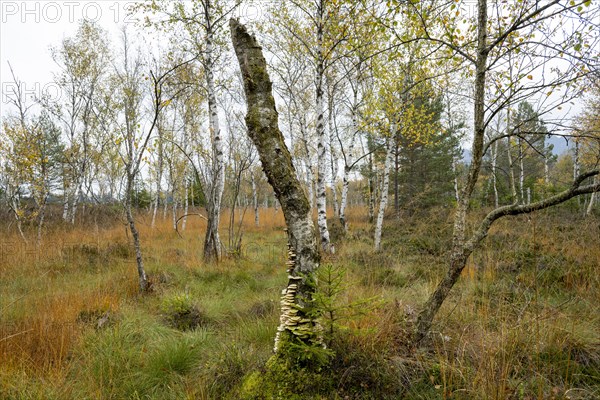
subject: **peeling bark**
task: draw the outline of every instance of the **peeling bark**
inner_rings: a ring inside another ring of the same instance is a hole
[[[283,290],[281,302],[281,318],[274,350],[278,351],[281,340],[300,340],[306,343],[312,343],[316,340],[315,323],[305,312],[305,307],[310,303],[314,289],[313,276],[319,265],[320,257],[317,246],[317,239],[312,220],[309,202],[298,178],[290,154],[278,125],[278,117],[272,92],[272,83],[268,75],[262,49],[257,42],[237,20],[231,19],[230,24],[233,46],[235,50],[242,74],[248,110],[246,120],[249,135],[256,147],[267,179],[281,205],[288,230],[289,256],[287,265],[289,278],[287,287]]]

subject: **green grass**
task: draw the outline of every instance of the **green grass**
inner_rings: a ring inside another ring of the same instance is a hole
[[[539,214],[535,227],[519,218],[499,222],[481,248],[475,250],[461,279],[436,318],[432,334],[420,350],[406,346],[417,311],[444,272],[450,231],[449,222],[435,213],[421,221],[389,221],[384,230],[383,252],[374,253],[366,224],[358,223],[346,240],[336,244],[337,254],[328,261],[346,271],[343,289],[336,297],[340,308],[362,301],[360,310],[354,310],[335,323],[335,335],[330,342],[333,355],[326,368],[317,373],[305,371],[296,375],[307,389],[299,398],[364,399],[586,399],[600,396],[600,279],[597,268],[600,264],[599,225],[596,219],[575,232],[568,219],[557,213]],[[109,228],[95,236],[84,229],[55,233],[54,243],[100,243],[96,246],[66,246],[66,251],[49,246],[38,259],[26,251],[17,251],[0,260],[0,359],[0,399],[238,399],[263,387],[267,362],[271,356],[278,319],[279,295],[287,280],[284,266],[285,236],[275,224],[258,229],[248,225],[244,240],[248,250],[238,258],[224,259],[220,264],[205,264],[201,259],[199,227],[190,224],[182,239],[172,232],[167,221],[153,232],[147,228],[141,232],[147,269],[153,283],[153,292],[144,296],[137,293],[135,265],[128,252],[122,227]],[[198,310],[198,323],[190,326],[174,324],[173,315],[185,315],[190,310]],[[98,324],[105,315],[108,322]]]

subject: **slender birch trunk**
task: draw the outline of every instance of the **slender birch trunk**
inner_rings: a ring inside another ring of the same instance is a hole
[[[224,164],[223,140],[221,134],[218,116],[216,93],[214,78],[213,41],[213,34],[211,23],[211,15],[210,2],[208,2],[205,11],[205,20],[207,24],[205,59],[205,69],[208,97],[209,119],[209,127],[211,134],[213,149],[213,157],[212,180],[207,203],[207,217],[208,221],[204,244],[204,260],[220,260],[221,256],[221,242],[219,234],[220,213],[221,209],[222,196],[224,188],[224,175],[225,171]]]
[[[457,171],[456,160],[454,156],[452,158],[452,170],[454,178],[453,177],[453,182],[455,197],[457,203],[457,205],[460,200],[460,194],[458,182],[458,175]]]
[[[250,172],[251,182],[252,193],[252,197],[254,212],[254,220],[255,226],[259,227],[259,205],[257,189],[254,174],[251,170]]]
[[[381,250],[381,239],[383,222],[384,216],[388,201],[389,182],[389,178],[393,155],[393,144],[394,140],[388,137],[386,145],[386,156],[383,175],[383,184],[379,208],[377,218],[375,229],[374,244],[375,250],[377,251]]]
[[[178,203],[175,199],[175,193],[173,193],[172,196],[173,196],[172,211],[172,225],[174,230],[177,230],[177,207]]]
[[[136,226],[132,211],[133,185],[134,177],[130,170],[127,174],[127,179],[125,199],[125,207],[126,215],[130,230],[132,234],[137,266],[140,290],[144,292],[148,290],[148,280],[145,272],[141,248],[139,232]]]
[[[151,228],[154,229],[158,210],[160,204],[160,200],[162,189],[161,187],[164,164],[164,144],[162,134],[162,130],[159,124],[158,133],[159,134],[158,141],[158,158],[157,162],[156,183],[156,192],[154,204],[153,211],[152,215]]]
[[[326,139],[324,123],[324,99],[323,84],[325,61],[323,51],[323,20],[325,11],[323,2],[318,2],[317,7],[317,30],[316,34],[317,44],[316,71],[316,75],[315,79],[316,85],[316,132],[318,140],[317,152],[318,160],[317,187],[317,224],[319,228],[321,248],[326,253],[330,253],[330,238],[327,224],[326,199],[326,187],[325,183],[327,170],[327,162]]]
[[[393,156],[394,160],[394,212],[397,219],[400,215],[399,192],[399,171],[400,167],[399,156],[399,147],[398,142],[395,138],[394,143],[394,152]],[[454,160],[453,162],[453,169],[454,167]]]
[[[595,204],[596,200],[596,192],[592,192],[590,196],[589,203],[586,212],[586,216],[590,216],[592,214],[593,208]],[[598,176],[594,177],[594,184],[598,184],[600,182]]]
[[[69,198],[69,191],[68,187],[64,184],[63,185],[63,210],[62,217],[63,221],[68,221],[69,219],[69,203],[70,205]]]
[[[28,241],[23,231],[22,226],[22,222],[20,214],[20,202],[18,198],[17,197],[18,195],[13,193],[13,194],[10,201],[11,206],[10,206],[13,213],[14,214],[17,227],[17,229],[21,238],[25,244],[28,244]]]
[[[187,216],[189,208],[189,189],[188,180],[186,179],[184,188],[185,192],[184,197],[184,205],[182,223],[182,228],[181,226],[182,231],[185,231],[187,222]]]
[[[496,209],[499,205],[499,196],[497,184],[497,169],[498,147],[498,141],[495,141],[492,147],[492,179],[494,195],[494,205]],[[457,194],[458,196],[458,191]]]
[[[337,218],[339,217],[339,205],[337,192],[336,188],[336,184],[338,171],[338,165],[334,150],[334,143],[335,137],[334,124],[333,101],[330,94],[328,109],[329,107],[328,116],[329,144],[329,148],[331,165],[331,178],[330,182],[332,193],[333,204],[334,212],[334,217]]]
[[[345,233],[348,232],[348,227],[345,213],[348,199],[349,183],[354,154],[354,143],[358,134],[358,119],[357,112],[358,102],[357,93],[355,90],[353,97],[353,105],[351,114],[352,122],[352,135],[345,158],[343,181],[339,218]]]
[[[72,205],[70,213],[70,222],[73,226],[75,223],[75,219],[78,205],[79,201],[83,194],[82,193],[82,182],[80,181],[77,186],[76,191],[75,189],[75,194],[72,200]]]
[[[526,200],[525,196],[524,179],[524,153],[523,149],[522,140],[521,138],[518,138],[518,146],[519,168],[519,183],[520,199],[521,203],[525,203]]]
[[[373,223],[374,219],[375,195],[375,181],[373,165],[373,161],[372,154],[369,154],[368,159],[368,169],[369,173],[368,184],[368,213],[369,223]]]
[[[518,201],[517,196],[517,192],[515,178],[513,161],[511,149],[511,144],[510,137],[507,137],[507,152],[508,164],[510,184],[512,199],[513,203]]]
[[[313,345],[319,342],[313,318],[305,312],[306,306],[311,303],[314,286],[311,282],[320,260],[311,212],[308,200],[296,174],[290,154],[278,125],[278,117],[272,92],[272,84],[269,78],[261,47],[257,44],[256,39],[248,34],[244,26],[232,19],[230,23],[233,44],[242,73],[248,108],[246,119],[249,135],[256,146],[266,175],[282,207],[288,231],[288,285],[282,292],[281,305],[281,315],[274,348],[276,353],[288,342],[299,341]]]

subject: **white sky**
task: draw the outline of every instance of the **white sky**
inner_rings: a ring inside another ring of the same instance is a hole
[[[0,101],[0,115],[6,115],[7,105],[6,94],[12,92],[13,80],[8,65],[10,63],[18,79],[23,82],[26,95],[39,96],[42,92],[57,93],[52,82],[52,73],[58,69],[50,54],[50,46],[59,46],[63,38],[74,35],[81,19],[86,18],[97,21],[114,36],[123,24],[134,24],[127,16],[126,8],[133,3],[129,1],[18,1],[0,0],[0,81],[2,85],[2,97]]]
[[[0,0],[0,80],[1,86],[0,117],[7,114],[8,104],[6,96],[14,88],[13,80],[8,67],[9,62],[28,95],[39,97],[44,92],[51,94],[57,93],[52,74],[58,68],[50,56],[50,46],[59,46],[63,38],[74,35],[81,19],[85,18],[96,21],[110,33],[114,43],[120,27],[124,24],[129,24],[134,29],[135,22],[133,18],[128,17],[127,10],[135,2],[114,0],[79,1],[21,0]],[[260,19],[261,9],[257,4],[265,4],[266,1],[243,6],[237,14],[247,21]]]

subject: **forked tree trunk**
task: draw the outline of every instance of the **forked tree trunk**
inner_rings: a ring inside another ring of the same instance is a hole
[[[246,120],[249,135],[257,148],[263,168],[269,183],[273,188],[282,208],[288,231],[289,250],[288,269],[288,286],[282,291],[280,323],[275,343],[275,352],[279,350],[281,342],[297,340],[307,343],[314,343],[319,340],[315,328],[315,321],[305,313],[305,307],[311,300],[314,289],[313,276],[319,265],[320,258],[317,246],[317,238],[312,220],[309,202],[299,181],[290,154],[278,125],[278,117],[272,92],[272,84],[268,75],[262,50],[253,36],[249,35],[245,27],[232,18],[230,24],[233,44],[242,74],[248,110]]]
[[[475,62],[474,121],[474,134],[472,146],[472,159],[467,178],[458,203],[454,220],[453,243],[447,272],[427,301],[418,316],[414,342],[419,342],[426,336],[430,329],[435,316],[465,267],[469,257],[475,249],[487,235],[494,221],[505,216],[524,214],[547,208],[559,204],[579,195],[600,191],[600,183],[596,182],[592,184],[582,185],[584,181],[600,174],[600,169],[593,170],[583,174],[578,174],[574,179],[571,187],[551,197],[529,204],[513,204],[499,207],[488,213],[468,239],[466,235],[467,215],[470,203],[478,178],[481,169],[484,153],[485,115],[485,91],[487,64],[488,56],[491,49],[486,43],[487,33],[487,0],[478,0],[478,11],[477,56]]]

